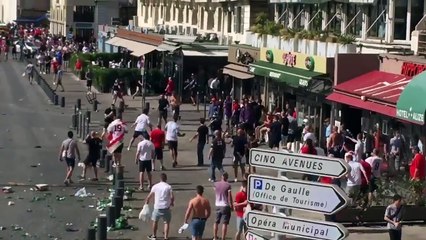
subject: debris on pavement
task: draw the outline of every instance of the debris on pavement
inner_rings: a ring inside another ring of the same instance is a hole
[[[12,206],[16,204],[14,203],[16,202],[10,201],[8,202],[8,206]]]
[[[64,201],[66,198],[67,197],[56,195],[56,200],[59,201]]]
[[[12,231],[19,231],[23,230],[23,227],[20,226],[16,224],[15,224],[11,226]]]
[[[36,184],[35,187],[37,191],[48,191],[49,187],[49,185],[47,184]]]
[[[5,193],[13,193],[14,192],[12,188],[13,187],[6,186],[2,188],[2,192]]]
[[[85,197],[93,197],[94,195],[93,193],[89,193],[87,192],[85,187],[81,188],[73,195],[76,197],[84,198]]]
[[[0,226],[0,231],[3,231],[7,229],[6,227],[2,226]]]

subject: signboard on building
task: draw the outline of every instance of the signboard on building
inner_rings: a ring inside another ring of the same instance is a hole
[[[338,187],[334,185],[305,181],[276,178],[250,174],[248,180],[248,201],[252,203],[263,204],[289,208],[325,214],[332,215],[346,206],[348,201],[346,194]]]
[[[255,62],[259,60],[260,53],[260,49],[245,45],[230,45],[228,49],[228,62],[243,65],[247,65],[251,63]]]
[[[282,234],[290,235],[298,237],[310,239],[333,240],[340,240],[344,239],[348,236],[348,232],[341,224],[314,220],[310,220],[271,214],[255,211],[250,211],[247,215],[246,223],[248,228],[251,229]]]
[[[401,69],[401,74],[405,76],[412,77],[417,75],[421,73],[426,70],[426,64],[415,63],[411,62],[404,62]]]
[[[313,56],[301,53],[285,51],[280,49],[260,48],[260,60],[276,64],[302,69],[315,72],[322,73],[327,73],[327,58],[319,56]]]

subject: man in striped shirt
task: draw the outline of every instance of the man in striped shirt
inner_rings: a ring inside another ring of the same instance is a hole
[[[109,142],[107,146],[107,150],[112,154],[113,154],[113,160],[114,162],[113,167],[118,166],[121,164],[121,154],[124,146],[124,142],[123,144],[125,134],[128,132],[126,124],[122,122],[120,118],[116,117],[118,118],[113,117],[116,118],[109,125],[107,129],[107,134],[108,132],[107,138]]]

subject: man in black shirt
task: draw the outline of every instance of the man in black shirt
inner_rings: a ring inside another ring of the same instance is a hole
[[[260,120],[262,116],[265,111],[265,107],[262,105],[262,101],[260,99],[257,104],[254,106],[253,113],[254,111],[255,125],[256,127],[261,125],[264,124],[260,122]]]
[[[214,133],[216,131],[221,131],[222,129],[222,120],[223,119],[219,118],[218,114],[214,113],[212,117],[212,119],[209,125],[210,127],[211,132]],[[214,140],[214,135],[213,138]]]
[[[92,167],[94,172],[94,176],[93,181],[97,181],[98,180],[97,171],[97,162],[100,158],[100,151],[102,148],[102,141],[97,132],[93,131],[86,137],[85,142],[88,146],[88,154],[85,160],[81,177],[84,181],[86,175],[87,167]]]
[[[289,125],[289,121],[287,117],[287,115],[283,110],[281,113],[281,117],[280,121],[282,126],[281,131],[281,144],[282,148],[286,148],[288,135]]]
[[[209,140],[208,135],[209,131],[207,126],[205,124],[205,120],[204,118],[200,118],[200,125],[198,129],[197,128],[197,133],[190,139],[190,143],[191,142],[196,138],[198,137],[197,150],[198,163],[197,166],[203,166],[204,164],[204,160],[203,153],[204,147],[206,143],[209,144]]]
[[[238,129],[237,131],[237,135],[233,137],[232,146],[234,147],[233,156],[234,156],[233,163],[235,177],[234,181],[237,182],[238,180],[238,167],[240,167],[242,176],[243,178],[245,175],[245,161],[244,157],[246,150],[248,147],[248,142],[247,137],[243,129]]]
[[[167,122],[167,110],[169,106],[169,102],[164,95],[161,95],[159,100],[158,102],[159,106],[158,104],[159,118],[158,123],[161,127],[161,120],[163,119],[166,124]]]
[[[209,153],[209,159],[211,159],[211,169],[210,174],[211,172],[211,176],[209,179],[210,182],[216,182],[215,173],[216,167],[222,174],[224,173],[223,164],[223,160],[225,156],[226,148],[226,144],[222,137],[222,135],[221,131],[216,130],[214,133],[214,139],[213,139]]]
[[[281,139],[282,126],[279,120],[279,116],[275,115],[274,115],[272,124],[270,125],[269,132],[269,147],[272,149],[278,150]]]

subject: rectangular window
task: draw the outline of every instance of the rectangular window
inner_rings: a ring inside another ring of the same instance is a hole
[[[76,6],[74,9],[73,16],[74,22],[94,22],[95,8],[94,6]]]

